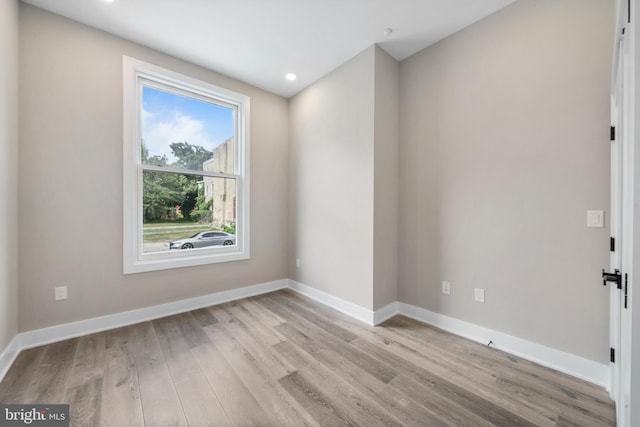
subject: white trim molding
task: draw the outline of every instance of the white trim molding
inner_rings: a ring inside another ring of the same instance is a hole
[[[50,343],[147,321],[240,299],[271,292],[282,289],[287,288],[287,283],[285,279],[235,289],[148,307],[79,321],[21,333],[21,349],[27,349]]]
[[[0,382],[2,380],[20,352],[27,349],[65,340],[160,318],[240,299],[276,291],[282,289],[288,288],[288,279],[277,280],[230,290],[138,309],[93,318],[20,333],[15,336],[4,351],[0,355]]]
[[[378,325],[391,318],[399,314],[399,305],[400,303],[396,301],[385,306],[379,309],[374,312],[374,325]]]
[[[505,352],[590,382],[606,388],[609,381],[610,370],[609,366],[572,354],[555,349],[494,330],[402,302],[393,302],[375,311],[370,310],[293,280],[289,280],[289,288],[299,293],[370,325],[378,325],[390,318],[399,314],[439,328],[446,331],[482,344],[492,341],[496,348]]]
[[[22,349],[20,345],[20,333],[19,335],[14,336],[2,353],[0,353],[0,383],[16,359]]]
[[[610,371],[609,366],[568,353],[497,331],[401,302],[394,302],[375,311],[370,310],[304,284],[288,279],[274,281],[143,308],[21,333],[15,336],[4,351],[0,355],[0,382],[22,350],[81,336],[164,317],[197,309],[288,288],[369,325],[377,325],[394,316],[400,314],[483,344],[492,341],[498,349],[604,387],[608,386]]]
[[[253,296],[264,294],[291,287],[288,279],[278,280],[210,294],[109,315],[28,331],[17,334],[0,354],[0,382],[2,380],[21,351],[43,345],[143,322],[219,304]],[[359,307],[332,296],[333,300],[318,301],[331,307],[342,306],[340,302],[345,306]],[[342,311],[346,314],[361,320],[366,321],[351,312]],[[304,285],[300,285],[307,289],[314,289]]]
[[[312,287],[290,279],[287,281],[290,289],[341,312],[370,325],[374,325],[374,312],[370,310]]]
[[[556,370],[607,388],[609,380],[610,370],[609,366],[572,354],[568,353],[497,331],[451,317],[433,312],[423,308],[399,302],[398,307],[398,314],[429,324],[451,333],[487,345],[491,340],[496,348],[503,351]]]

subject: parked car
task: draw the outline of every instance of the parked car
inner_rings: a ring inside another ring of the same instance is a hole
[[[199,232],[190,237],[183,238],[176,240],[170,242],[170,249],[188,249],[222,245],[226,246],[235,245],[236,239],[235,235],[221,231],[202,231],[204,232]]]

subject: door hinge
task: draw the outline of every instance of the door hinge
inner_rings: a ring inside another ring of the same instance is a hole
[[[615,350],[614,348],[610,348],[610,361],[611,363],[615,363]]]
[[[616,130],[615,126],[611,126],[610,129],[610,141],[615,141],[616,131]]]
[[[615,239],[614,237],[610,237],[610,250],[611,252],[615,252]]]
[[[611,282],[616,284],[618,289],[622,289],[622,276],[619,270],[617,269],[614,270],[614,273],[606,272],[603,268],[602,270],[603,286],[606,286],[608,282]]]
[[[627,309],[628,309],[628,279],[627,274],[625,274],[624,287],[624,308]]]

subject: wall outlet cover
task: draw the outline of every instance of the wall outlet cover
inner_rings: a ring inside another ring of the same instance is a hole
[[[451,291],[451,286],[450,282],[444,281],[442,283],[442,293],[449,295]]]
[[[479,302],[484,303],[485,301],[485,293],[484,289],[476,288],[474,290],[474,298],[476,302]]]

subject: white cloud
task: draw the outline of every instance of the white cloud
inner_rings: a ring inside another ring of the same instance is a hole
[[[142,111],[141,119],[142,117],[142,122],[143,126],[154,118],[155,114],[149,111],[144,108],[142,108],[141,113]]]
[[[175,160],[169,145],[174,142],[188,142],[189,144],[202,146],[209,150],[214,149],[214,144],[207,135],[205,129],[205,123],[175,111],[160,117],[154,113],[148,111],[142,108],[142,137],[145,141],[145,145],[149,151],[149,155],[166,155],[170,163]]]

